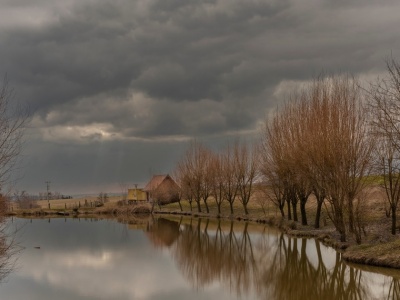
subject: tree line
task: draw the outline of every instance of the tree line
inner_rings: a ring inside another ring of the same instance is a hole
[[[396,219],[397,209],[400,198],[400,65],[392,58],[386,60],[388,75],[371,83],[368,88],[364,88],[357,79],[349,75],[320,76],[291,95],[273,117],[265,120],[260,143],[256,145],[251,145],[238,141],[217,152],[211,150],[198,141],[192,141],[176,167],[175,177],[181,188],[180,198],[188,201],[191,212],[196,205],[198,212],[202,212],[201,204],[205,207],[205,211],[209,213],[209,202],[214,201],[220,214],[223,201],[229,203],[230,213],[234,214],[234,204],[237,200],[242,204],[244,212],[248,214],[248,204],[255,191],[261,189],[264,197],[278,208],[282,217],[308,225],[306,205],[312,196],[316,201],[316,213],[312,223],[315,228],[320,227],[322,209],[325,208],[327,215],[340,235],[341,242],[347,241],[351,234],[359,244],[365,229],[365,218],[366,200],[371,184],[382,187],[386,194],[387,202],[387,216],[391,216],[391,233],[396,234]]]
[[[180,199],[184,199],[188,201],[191,212],[193,208],[196,204],[198,212],[202,212],[201,202],[204,204],[206,212],[209,213],[209,201],[212,199],[216,203],[218,214],[220,214],[222,205],[225,200],[229,205],[230,211],[233,215],[235,201],[239,201],[242,204],[245,214],[248,214],[248,204],[254,191],[254,184],[258,174],[258,149],[248,144],[237,142],[232,145],[228,145],[223,151],[215,152],[206,147],[201,143],[197,141],[192,141],[187,150],[177,165],[175,173],[175,178],[181,188],[181,192]]]
[[[370,128],[367,116],[367,111],[363,103],[363,94],[357,80],[349,76],[329,76],[318,78],[296,94],[275,116],[271,122],[266,123],[263,139],[263,145],[261,169],[265,182],[269,185],[274,194],[274,202],[280,209],[282,216],[285,216],[284,206],[286,202],[288,219],[298,220],[297,211],[299,205],[302,225],[308,224],[305,206],[311,195],[315,196],[317,203],[317,212],[315,217],[314,226],[319,229],[322,204],[326,204],[328,216],[332,221],[341,237],[341,241],[346,241],[348,232],[353,232],[359,237],[360,229],[357,225],[357,211],[361,205],[359,196],[364,187],[373,165],[374,136],[369,133]]]

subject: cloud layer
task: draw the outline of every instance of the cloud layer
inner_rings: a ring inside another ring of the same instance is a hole
[[[6,72],[19,100],[27,102],[34,112],[29,136],[35,137],[32,143],[39,143],[48,150],[56,144],[70,145],[76,161],[83,161],[85,147],[99,143],[116,143],[122,147],[131,147],[132,143],[154,146],[157,141],[161,154],[165,142],[175,141],[179,144],[194,136],[205,139],[257,131],[257,126],[267,113],[281,102],[288,82],[305,82],[322,72],[349,72],[359,76],[373,76],[384,71],[384,58],[392,53],[396,58],[400,44],[398,32],[400,4],[396,1],[385,1],[378,3],[371,1],[296,1],[166,0],[137,0],[35,1],[34,5],[27,0],[15,1],[2,0],[0,16],[0,53],[2,72]],[[40,153],[28,150],[29,159],[35,159]],[[149,161],[147,150],[140,154]],[[106,161],[113,156],[103,156]]]

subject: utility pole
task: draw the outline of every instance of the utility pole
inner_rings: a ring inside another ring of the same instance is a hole
[[[137,188],[138,184],[135,184],[135,198],[136,202],[138,199],[137,192]]]
[[[44,182],[46,183],[47,191],[46,198],[48,202],[49,205],[50,188],[50,184],[51,182],[49,181]]]

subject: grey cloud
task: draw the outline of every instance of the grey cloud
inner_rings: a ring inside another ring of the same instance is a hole
[[[384,71],[383,59],[393,51],[393,57],[399,56],[400,42],[398,38],[398,1],[388,0],[377,3],[370,1],[295,1],[167,0],[131,1],[125,0],[76,1],[35,1],[35,7],[28,1],[0,1],[2,5],[0,37],[0,61],[3,72],[7,72],[18,99],[27,101],[34,111],[32,132],[40,143],[49,143],[49,153],[67,145],[75,147],[74,156],[82,157],[103,143],[108,144],[112,141],[122,148],[128,143],[150,143],[139,150],[146,159],[153,153],[149,150],[155,141],[162,143],[168,140],[179,141],[195,136],[215,141],[216,137],[223,139],[235,133],[254,131],[270,109],[275,108],[282,99],[283,92],[275,93],[283,81],[306,82],[322,72],[349,72],[360,76]],[[117,177],[118,169],[102,164],[97,170],[105,170]],[[65,169],[72,176],[72,167],[58,165],[54,158],[54,164]],[[102,158],[109,159],[114,154],[109,150]],[[29,153],[40,154],[32,148]],[[5,17],[15,13],[16,18]],[[46,161],[40,162],[48,168]],[[68,161],[63,158],[59,163]]]

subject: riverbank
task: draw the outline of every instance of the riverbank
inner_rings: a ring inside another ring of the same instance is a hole
[[[313,238],[318,240],[324,244],[333,248],[340,252],[344,260],[351,263],[361,264],[371,266],[393,268],[400,268],[400,242],[399,235],[390,235],[390,220],[369,223],[365,229],[368,233],[361,244],[357,244],[353,237],[349,237],[348,242],[341,242],[339,233],[335,229],[333,225],[329,224],[324,225],[322,228],[318,229],[308,225],[302,225],[298,222],[293,221],[289,221],[278,216],[255,218],[250,215],[246,216],[240,215],[213,215],[204,213],[171,211],[157,211],[156,214],[163,215],[182,215],[196,217],[231,219],[238,221],[245,221],[266,224],[277,228],[286,234],[294,237],[305,238]]]
[[[230,213],[229,206],[225,203],[222,207],[221,213],[218,213],[216,206],[210,202],[208,214],[203,203],[201,207],[202,212],[192,211],[187,203],[183,203],[183,212],[177,203],[155,208],[154,214],[162,216],[184,216],[234,220],[239,222],[246,221],[270,225],[279,229],[289,235],[297,237],[314,238],[341,252],[343,259],[349,262],[374,266],[394,268],[400,268],[400,240],[398,235],[390,235],[390,220],[386,215],[378,195],[374,194],[374,198],[368,200],[367,214],[363,217],[364,223],[364,233],[362,237],[362,242],[359,246],[350,234],[348,241],[344,243],[340,242],[340,237],[324,211],[321,220],[321,228],[316,229],[311,225],[303,225],[299,222],[291,221],[281,218],[277,209],[271,205],[261,208],[257,202],[253,201],[249,203],[249,214],[245,215],[239,203],[234,205],[234,214]],[[50,210],[47,202],[40,203],[39,207],[32,209],[21,209],[13,208],[9,210],[8,215],[26,217],[72,217],[76,216],[119,217],[128,218],[138,213],[150,213],[150,205],[121,205],[121,198],[115,197],[100,207],[96,207],[92,204],[95,199],[74,199],[58,201],[50,201]],[[315,204],[312,200],[307,203],[307,209],[309,224],[313,222],[315,214]]]

